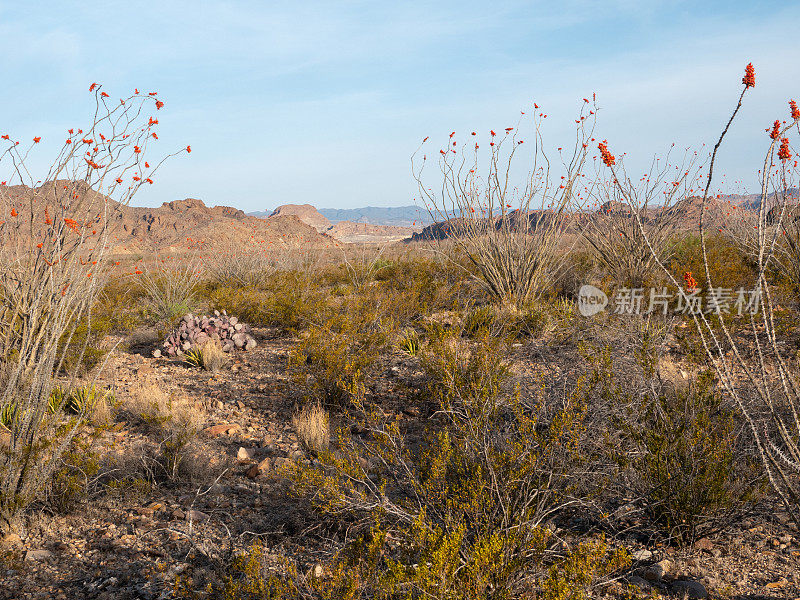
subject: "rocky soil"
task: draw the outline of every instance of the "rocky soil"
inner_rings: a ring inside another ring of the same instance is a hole
[[[324,537],[306,529],[306,509],[289,495],[287,484],[278,473],[288,461],[309,461],[293,429],[292,420],[303,394],[287,373],[287,357],[293,341],[273,330],[257,329],[252,332],[259,344],[249,352],[232,352],[230,367],[213,374],[189,367],[177,361],[151,357],[152,346],[117,352],[107,365],[100,383],[113,389],[122,402],[145,380],[187,399],[206,417],[200,437],[204,459],[194,482],[165,483],[151,489],[96,493],[85,505],[64,515],[41,513],[31,519],[22,537],[11,536],[2,542],[0,598],[97,599],[170,598],[175,581],[191,573],[196,589],[213,576],[212,565],[246,549],[255,539],[261,539],[277,566],[281,555],[294,557],[303,569],[313,569],[326,546]],[[785,515],[769,504],[725,534],[706,538],[686,549],[649,545],[633,538],[622,542],[632,551],[636,563],[624,581],[613,582],[610,591],[621,592],[624,585],[634,584],[647,593],[679,597],[764,598],[800,598],[800,537],[787,528]],[[429,406],[411,406],[399,400],[422,384],[418,360],[400,353],[385,358],[380,366],[384,375],[372,391],[385,410],[399,415],[411,425],[424,423]],[[98,442],[103,452],[134,453],[145,433],[118,418]],[[546,350],[533,342],[515,347],[522,366]],[[566,548],[576,542],[568,523],[556,532]]]

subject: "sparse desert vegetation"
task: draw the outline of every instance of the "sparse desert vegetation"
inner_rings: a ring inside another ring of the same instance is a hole
[[[576,120],[576,139],[563,175],[550,171],[537,116],[533,120],[536,159],[520,194],[506,180],[521,146],[520,128],[491,133],[489,171],[481,174],[478,154],[441,153],[436,189],[420,167],[413,173],[436,221],[410,239],[385,245],[354,245],[334,240],[293,215],[279,214],[270,222],[189,200],[157,210],[183,214],[169,226],[182,238],[128,229],[131,195],[152,173],[141,155],[155,124],[134,108],[162,102],[139,92],[108,109],[100,86],[91,86],[101,111],[90,129],[103,143],[72,133],[48,180],[0,186],[0,562],[4,597],[300,599],[547,599],[690,597],[794,597],[800,594],[798,519],[800,284],[797,280],[796,165],[787,138],[800,121],[800,111],[790,103],[791,119],[772,128],[760,204],[729,220],[730,202],[711,193],[715,151],[702,169],[695,154],[677,165],[661,163],[640,181],[631,181],[609,143],[594,139],[595,104],[586,99]],[[587,286],[610,303],[587,313]],[[749,64],[733,119],[755,80]],[[26,155],[10,139],[2,157],[24,162]],[[704,310],[674,310],[663,302],[668,289],[679,304]],[[100,135],[111,122],[130,134]],[[89,146],[90,160],[72,151]],[[596,174],[585,173],[597,154]]]

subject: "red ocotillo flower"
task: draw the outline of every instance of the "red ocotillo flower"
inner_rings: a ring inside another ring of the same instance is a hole
[[[186,147],[187,153],[191,153],[192,152],[191,147],[190,145]]]
[[[686,287],[687,291],[694,292],[697,288],[697,284],[695,279],[694,279],[691,270],[684,273],[683,277]]]
[[[34,137],[33,140],[34,143],[39,143],[41,139],[41,137]]]
[[[788,138],[782,138],[780,147],[778,153],[778,158],[784,161],[791,159],[792,155],[789,149],[789,142]]]
[[[780,121],[776,119],[774,122],[772,129],[769,132],[769,137],[774,140],[778,139],[780,134]]]
[[[795,100],[789,100],[789,104],[791,116],[794,121],[800,119],[800,111]]]
[[[159,110],[164,106],[164,102],[160,101],[156,101],[156,106],[157,110]]]
[[[746,88],[755,87],[755,73],[754,68],[752,63],[748,63],[745,69],[745,74],[742,81]]]
[[[611,154],[607,147],[607,142],[604,140],[598,144],[598,148],[600,151],[604,164],[609,167],[615,165],[615,156]]]
[[[74,219],[68,218],[64,218],[64,223],[71,229],[75,232],[77,232],[78,228],[78,223]]]
[[[13,217],[17,217],[18,215],[17,211],[13,208],[12,209],[10,213],[10,216]]]

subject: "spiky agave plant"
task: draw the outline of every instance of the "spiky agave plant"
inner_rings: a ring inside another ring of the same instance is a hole
[[[76,415],[86,415],[90,414],[100,401],[107,401],[112,395],[110,391],[102,392],[93,385],[78,388],[71,391],[68,396],[64,405],[64,410],[69,413]]]
[[[16,414],[17,408],[16,403],[10,403],[0,408],[0,426],[1,426],[9,430],[12,428],[13,422]]]

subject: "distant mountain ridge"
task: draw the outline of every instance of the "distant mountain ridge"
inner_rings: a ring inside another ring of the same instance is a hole
[[[320,214],[333,224],[346,221],[356,223],[397,227],[419,227],[432,223],[432,219],[426,209],[413,205],[396,207],[365,207],[349,209],[325,208],[316,209]],[[254,217],[265,218],[269,217],[274,211],[257,211],[246,214]]]

